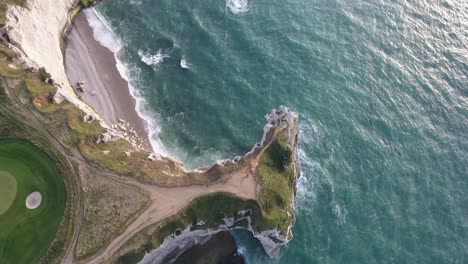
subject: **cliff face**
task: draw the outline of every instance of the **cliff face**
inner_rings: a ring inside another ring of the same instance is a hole
[[[78,4],[79,0],[41,1],[35,1],[27,0],[27,7],[12,5],[8,7],[7,18],[7,25],[0,30],[0,34],[3,30],[3,40],[12,45],[9,46],[21,55],[19,63],[26,67],[36,68],[44,67],[47,72],[51,74],[54,84],[57,89],[57,94],[55,99],[58,101],[67,100],[75,105],[87,114],[92,116],[101,121],[100,116],[90,107],[81,101],[74,92],[69,82],[65,72],[64,63],[61,47],[63,32],[70,20],[69,14]]]

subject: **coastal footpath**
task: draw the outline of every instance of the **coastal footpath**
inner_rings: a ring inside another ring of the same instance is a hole
[[[63,55],[63,41],[74,15],[98,1],[26,1],[10,0],[1,8],[0,36],[0,138],[22,138],[39,147],[55,160],[66,189],[67,198],[65,211],[54,240],[47,251],[40,254],[40,263],[135,263],[142,260],[149,263],[164,263],[178,245],[192,246],[196,238],[235,228],[246,228],[261,242],[267,254],[274,256],[292,237],[292,229],[295,219],[294,203],[296,182],[299,175],[299,164],[297,156],[298,132],[298,115],[283,105],[265,115],[267,121],[261,140],[245,155],[226,160],[221,160],[210,166],[187,171],[180,162],[160,155],[131,136],[125,124],[109,124],[97,111],[81,100],[76,90],[69,82],[65,69]]]

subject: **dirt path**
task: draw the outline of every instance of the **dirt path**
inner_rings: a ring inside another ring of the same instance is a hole
[[[186,187],[177,187],[171,188],[152,186],[136,183],[136,186],[149,192],[151,199],[151,204],[134,222],[127,227],[125,231],[115,238],[106,248],[103,252],[86,263],[102,263],[108,259],[126,242],[137,233],[146,227],[161,221],[177,213],[188,205],[194,199],[200,196],[217,192],[228,192],[245,199],[256,199],[256,183],[254,177],[250,173],[250,167],[245,168],[225,177],[225,179],[208,186],[202,186],[198,185]]]

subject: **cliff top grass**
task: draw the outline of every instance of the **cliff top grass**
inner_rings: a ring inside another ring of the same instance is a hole
[[[9,104],[10,102],[10,100],[6,91],[5,85],[3,81],[1,79],[0,81],[0,101],[4,102]]]
[[[132,222],[141,210],[144,209],[149,202],[149,197],[145,194],[133,187],[117,181],[101,176],[99,173],[90,171],[87,167],[81,166],[79,167],[83,191],[85,208],[84,213],[84,219],[80,233],[76,249],[75,254],[79,259],[83,259],[97,252],[109,243],[111,239],[119,233],[124,231],[125,227]]]
[[[264,152],[260,159],[257,171],[257,179],[260,186],[259,198],[258,199],[262,209],[263,216],[255,227],[260,230],[269,230],[278,227],[286,236],[288,227],[291,223],[291,215],[293,215],[290,208],[291,200],[293,195],[295,178],[293,164],[293,152],[287,144],[284,133],[280,131],[277,137]]]

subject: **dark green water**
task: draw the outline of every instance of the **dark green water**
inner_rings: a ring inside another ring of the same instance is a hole
[[[239,12],[229,7],[230,0],[106,0],[98,9],[106,18],[122,42],[121,58],[129,69],[128,75],[141,96],[146,101],[145,110],[161,129],[158,138],[164,145],[167,152],[193,167],[247,152],[260,139],[265,121],[262,115],[280,104],[289,106],[300,114],[302,177],[298,186],[297,217],[293,239],[278,259],[270,260],[264,256],[255,241],[239,231],[236,236],[249,263],[425,263],[468,263],[468,2],[464,1],[287,0],[283,1],[252,0],[236,2],[248,5]],[[189,69],[180,68],[181,58],[187,61]]]

